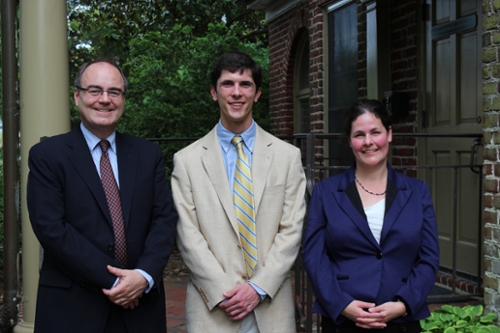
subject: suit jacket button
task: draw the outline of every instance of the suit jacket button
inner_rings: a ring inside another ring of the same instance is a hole
[[[242,279],[245,280],[247,280],[247,275],[242,275]]]
[[[238,243],[237,246],[240,250],[242,247],[242,245]]]
[[[114,244],[109,244],[108,247],[108,251],[113,251],[114,247]]]
[[[383,254],[384,253],[381,252],[377,253],[377,257],[376,255],[377,259],[382,259],[383,255]]]

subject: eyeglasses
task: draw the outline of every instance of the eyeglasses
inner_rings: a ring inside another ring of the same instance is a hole
[[[99,87],[95,87],[83,88],[79,86],[75,87],[79,90],[88,92],[91,96],[96,97],[101,96],[105,92],[108,94],[109,98],[116,99],[120,98],[122,95],[125,96],[125,92],[121,91],[123,90],[117,89],[115,88],[104,91],[103,89]]]

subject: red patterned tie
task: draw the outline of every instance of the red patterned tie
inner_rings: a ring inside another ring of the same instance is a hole
[[[101,179],[112,220],[114,230],[115,242],[115,259],[125,267],[127,267],[127,253],[125,232],[122,209],[120,195],[118,187],[113,173],[108,154],[108,149],[110,144],[107,140],[103,140],[99,142],[99,144],[102,150],[102,154],[100,162]]]

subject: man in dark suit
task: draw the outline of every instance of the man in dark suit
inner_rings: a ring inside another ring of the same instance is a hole
[[[116,124],[123,114],[127,81],[121,69],[113,61],[97,60],[84,65],[75,80],[74,99],[80,114],[81,124],[68,133],[48,138],[30,149],[27,195],[28,210],[33,229],[44,250],[44,257],[40,275],[35,325],[35,333],[115,333],[166,332],[166,315],[162,273],[172,249],[177,217],[166,180],[163,156],[159,147],[145,140],[120,133],[115,131]]]

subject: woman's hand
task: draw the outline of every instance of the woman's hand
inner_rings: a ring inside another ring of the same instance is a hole
[[[383,321],[386,323],[400,316],[403,316],[406,312],[407,311],[405,306],[403,302],[399,302],[399,301],[394,302],[390,301],[392,302],[387,302],[375,307],[369,309],[367,310],[371,313],[384,313],[385,315]]]
[[[356,300],[350,303],[342,312],[343,316],[356,323],[356,326],[367,329],[378,329],[385,328],[387,320],[385,320],[386,314],[381,306],[376,307],[374,303],[370,303]],[[371,311],[374,309],[379,309],[376,311]]]

